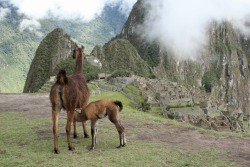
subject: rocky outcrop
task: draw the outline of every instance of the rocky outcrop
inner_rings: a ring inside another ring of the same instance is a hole
[[[225,22],[221,24],[214,23],[210,31],[210,47],[209,49],[211,58],[215,58],[214,61],[209,63],[210,68],[208,69],[214,68],[218,78],[217,82],[214,86],[212,90],[212,95],[222,103],[229,105],[234,106],[235,109],[230,112],[242,113],[243,112],[248,115],[250,114],[250,107],[249,103],[250,97],[249,89],[250,91],[249,68],[250,53],[249,46],[250,44],[249,39],[241,34],[236,30],[233,27],[230,23]]]
[[[76,45],[70,38],[70,36],[64,33],[65,32],[61,29],[57,28],[47,35],[42,41],[37,49],[33,60],[30,67],[25,84],[23,92],[25,93],[38,91],[40,88],[49,78],[52,75],[55,68],[61,61],[66,59],[70,54],[72,50]]]

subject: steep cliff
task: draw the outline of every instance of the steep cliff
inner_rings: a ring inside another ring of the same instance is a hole
[[[25,93],[30,92],[36,92],[45,82],[52,75],[55,68],[61,61],[66,59],[70,54],[72,50],[76,45],[70,38],[70,36],[64,33],[65,32],[61,29],[57,28],[47,35],[42,41],[38,47],[36,51],[35,56],[32,62],[28,73],[23,92]]]
[[[225,22],[221,24],[213,23],[212,27],[209,32],[210,42],[210,46],[208,49],[210,52],[210,58],[211,60],[209,66],[211,67],[207,70],[213,70],[218,80],[215,82],[213,90],[211,94],[222,102],[232,105],[236,107],[236,111],[241,112],[250,113],[250,108],[249,103],[250,97],[249,88],[250,90],[249,69],[249,65],[250,55],[249,44],[250,46],[249,38],[244,35],[240,34],[240,32],[233,28],[233,26],[229,23]]]

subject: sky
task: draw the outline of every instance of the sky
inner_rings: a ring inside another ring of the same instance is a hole
[[[59,19],[64,19],[68,20],[75,19],[79,19],[83,22],[86,23],[94,19],[102,14],[105,5],[109,5],[111,6],[116,4],[121,3],[120,10],[121,14],[129,15],[132,8],[136,1],[137,0],[8,0],[9,3],[17,7],[19,14],[23,14],[27,17],[20,23],[20,30],[28,29],[32,30],[39,29],[40,27],[39,19],[43,19],[48,18],[55,17]],[[0,11],[0,17],[5,15],[7,9],[2,8]]]
[[[244,25],[246,20],[250,21],[250,0],[144,0],[144,4],[148,10],[146,14],[146,18],[144,24],[140,26],[139,32],[145,37],[150,40],[159,40],[163,47],[170,49],[174,51],[175,55],[180,58],[189,58],[196,59],[199,55],[200,51],[203,46],[207,44],[208,40],[207,35],[208,25],[213,21],[221,22],[224,21],[228,21],[232,23],[234,27],[241,30],[245,35],[249,35],[249,29]]]
[[[173,51],[177,57],[184,58],[198,58],[202,47],[207,44],[208,40],[207,32],[209,24],[213,21],[221,22],[226,21],[233,23],[234,27],[238,29],[246,35],[250,35],[249,30],[245,25],[246,20],[250,20],[250,0],[143,0],[143,3],[147,9],[146,16],[143,24],[139,26],[138,32],[149,41],[156,40],[160,41],[162,46]],[[101,15],[105,5],[114,5],[121,3],[120,11],[125,15],[129,15],[130,11],[137,0],[7,0],[17,8],[19,14],[23,14],[27,17],[20,23],[20,30],[28,29],[31,31],[39,30],[41,25],[38,20],[46,18],[55,17],[59,19],[79,19],[83,22],[88,22]],[[0,19],[4,17],[9,10],[6,8],[0,8]]]

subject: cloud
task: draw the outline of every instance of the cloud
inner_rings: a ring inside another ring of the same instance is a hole
[[[140,30],[143,30],[143,36],[150,40],[156,40],[160,41],[162,45],[166,48],[171,49],[178,57],[185,58],[195,58],[197,57],[202,46],[207,44],[207,37],[206,33],[209,23],[215,20],[219,22],[224,21],[228,21],[232,22],[234,26],[240,29],[246,33],[249,32],[249,28],[245,27],[245,22],[248,17],[250,13],[250,0],[173,0],[144,0],[144,5],[147,9],[146,16],[144,23],[140,26]]]
[[[5,18],[5,16],[11,11],[7,8],[0,7],[0,20],[4,18]]]
[[[41,25],[38,21],[33,19],[34,20],[27,19],[23,19],[25,20],[22,20],[19,26],[19,28],[21,32],[25,30],[26,29],[27,29],[32,32],[34,32],[37,36],[42,37],[43,35],[44,34],[39,31],[41,27]]]
[[[137,0],[120,0],[121,2],[120,9],[121,13],[127,16],[129,15],[133,6]]]
[[[40,1],[36,0],[9,0],[10,3],[17,7],[20,14],[24,14],[30,21],[28,25],[26,20],[21,27],[23,29],[27,28],[31,26],[31,23],[35,23],[33,27],[37,27],[37,20],[42,19],[48,18],[55,17],[59,19],[65,19],[67,20],[78,19],[83,22],[88,22],[92,20],[101,15],[105,5],[113,5],[121,3],[120,11],[125,14],[131,11],[132,6],[137,0],[44,0]],[[25,24],[27,27],[25,28]]]

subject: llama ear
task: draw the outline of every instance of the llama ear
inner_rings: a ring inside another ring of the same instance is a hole
[[[82,44],[81,48],[84,49],[84,46]]]

